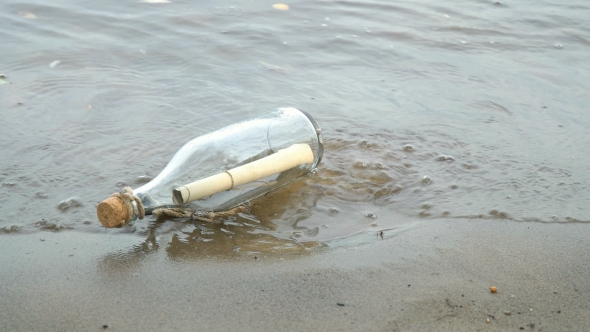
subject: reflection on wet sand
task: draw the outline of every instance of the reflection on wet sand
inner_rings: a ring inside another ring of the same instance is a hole
[[[310,234],[318,231],[313,229],[309,229],[296,225],[299,221],[308,217],[311,212],[311,208],[320,196],[312,193],[303,181],[297,181],[292,184],[255,200],[248,204],[247,211],[218,219],[218,223],[208,223],[195,221],[189,226],[172,235],[171,241],[165,249],[169,258],[178,259],[228,257],[235,257],[254,256],[264,254],[288,254],[309,252],[309,249],[322,246],[318,241],[297,241],[298,233]],[[287,223],[297,231],[277,236],[278,223]]]
[[[139,231],[146,237],[143,242],[125,251],[114,252],[104,256],[99,263],[99,270],[105,273],[131,275],[148,256],[164,248],[167,257],[171,260],[212,259],[258,259],[262,257],[287,258],[311,253],[315,249],[324,247],[323,243],[316,241],[298,241],[299,234],[311,235],[319,231],[296,225],[311,214],[311,208],[319,198],[318,192],[313,192],[303,180],[254,200],[247,207],[247,211],[232,216],[222,217],[216,220],[219,223],[210,223],[185,219],[160,217],[149,223],[146,229]],[[281,236],[277,236],[278,223],[288,222],[295,232],[286,232]]]

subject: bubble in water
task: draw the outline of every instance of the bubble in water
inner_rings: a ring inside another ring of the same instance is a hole
[[[353,164],[353,166],[356,168],[367,168],[368,165],[364,162],[360,161],[358,161]]]
[[[18,231],[18,226],[14,225],[10,225],[8,226],[7,226],[0,228],[0,232],[9,233],[13,233]]]
[[[563,47],[563,45],[561,44],[555,44],[554,47],[558,49],[562,49]]]
[[[135,183],[139,185],[140,184],[145,184],[149,182],[153,179],[152,177],[145,175],[141,175],[143,176],[138,176],[135,181]]]
[[[66,226],[58,222],[54,222],[43,219],[42,219],[38,221],[33,224],[40,229],[45,230],[55,231],[59,231],[65,229],[70,229],[71,227]]]
[[[62,211],[66,211],[70,209],[71,208],[77,207],[81,207],[83,205],[80,198],[75,196],[61,201],[58,205],[58,209]]]
[[[222,18],[235,18],[239,17],[243,15],[244,11],[242,8],[235,6],[216,6],[211,8],[210,9],[209,7],[208,12],[210,15]]]
[[[413,152],[415,150],[413,146],[409,144],[405,144],[407,145],[404,145],[403,150],[407,152]]]
[[[20,16],[27,19],[37,19],[37,17],[33,12],[27,11],[19,11],[18,14]]]
[[[422,179],[422,183],[428,185],[432,183],[432,179],[428,176],[424,176]]]
[[[491,215],[497,218],[504,219],[506,219],[510,216],[505,212],[499,211],[495,209],[493,209],[488,213]]]
[[[375,219],[379,216],[376,214],[371,212],[367,212],[366,214],[365,212],[365,216],[373,219]]]
[[[361,140],[359,143],[359,147],[365,148],[369,148],[369,149],[374,147],[375,145],[370,143],[366,140]]]
[[[426,211],[422,211],[417,214],[421,217],[427,217],[432,215],[428,212]]]
[[[443,155],[439,155],[437,158],[438,161],[453,161],[455,160],[454,157],[450,156]]]

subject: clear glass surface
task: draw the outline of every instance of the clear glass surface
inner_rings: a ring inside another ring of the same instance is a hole
[[[323,145],[321,132],[314,119],[306,113],[291,107],[280,108],[255,118],[228,126],[211,133],[198,137],[188,142],[178,151],[160,174],[148,183],[134,190],[134,194],[140,197],[148,214],[156,208],[177,207],[172,201],[172,189],[245,164],[267,156],[295,144],[304,143],[310,146],[314,155],[314,163],[303,164],[283,172],[204,198],[185,205],[198,211],[214,211],[227,210],[280,187],[313,170],[320,161],[323,153]]]

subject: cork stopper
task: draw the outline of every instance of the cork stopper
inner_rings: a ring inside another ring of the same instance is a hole
[[[126,225],[129,218],[128,210],[124,202],[120,198],[116,197],[109,197],[100,203],[97,208],[97,216],[102,225],[108,228],[119,227]]]

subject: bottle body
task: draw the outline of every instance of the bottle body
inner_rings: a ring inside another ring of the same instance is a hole
[[[313,154],[313,162],[307,162],[276,174],[270,175],[252,182],[238,185],[232,188],[192,202],[185,206],[198,211],[216,211],[227,210],[287,184],[314,169],[321,160],[323,153],[323,142],[320,128],[310,115],[294,108],[280,108],[255,118],[228,126],[208,134],[196,138],[185,144],[174,156],[161,173],[148,183],[134,190],[134,194],[139,197],[147,214],[158,208],[179,207],[174,201],[172,192],[175,188],[248,164],[274,154],[295,144],[308,144]]]

